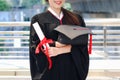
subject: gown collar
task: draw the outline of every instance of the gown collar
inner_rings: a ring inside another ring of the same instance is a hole
[[[48,10],[49,11],[57,18],[60,20],[63,18],[63,12],[60,13],[60,16],[53,10],[49,7]]]

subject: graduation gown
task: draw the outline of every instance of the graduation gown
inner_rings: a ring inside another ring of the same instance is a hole
[[[40,14],[35,15],[32,19],[31,21],[30,34],[30,43],[29,47],[30,53],[30,69],[32,80],[85,80],[87,76],[88,72],[89,64],[89,57],[87,45],[89,44],[83,44],[83,41],[85,40],[81,40],[81,44],[77,45],[72,45],[71,52],[67,54],[63,54],[53,57],[51,57],[53,63],[52,65],[52,69],[49,70],[48,67],[48,62],[46,57],[43,52],[40,52],[40,53],[36,55],[35,52],[36,47],[40,41],[32,25],[33,23],[38,22],[41,27],[42,30],[47,39],[53,39],[54,41],[58,41],[57,40],[59,33],[53,29],[62,23],[63,24],[67,24],[65,18],[64,20],[64,16],[61,21],[54,16],[48,11],[45,12]],[[81,16],[78,16],[79,20],[81,21],[81,25],[79,26],[85,26],[85,24]]]

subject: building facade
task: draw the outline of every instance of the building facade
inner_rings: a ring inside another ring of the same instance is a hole
[[[120,4],[119,6],[120,0],[66,0],[71,3],[72,7],[73,10],[79,13],[85,14],[83,15],[86,17],[95,17],[93,18],[98,17],[110,17],[119,18],[120,16]]]

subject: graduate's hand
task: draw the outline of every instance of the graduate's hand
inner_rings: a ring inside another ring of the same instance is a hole
[[[57,41],[55,42],[55,46],[59,48],[60,47],[66,46],[66,44],[63,44]]]
[[[59,54],[58,49],[57,47],[49,47],[48,52],[49,52],[49,56],[52,57],[59,55],[58,52]]]
[[[50,57],[54,57],[61,54],[65,54],[71,52],[71,47],[73,46],[69,45],[65,45],[67,46],[59,47],[49,47],[49,51],[48,49],[49,55]]]

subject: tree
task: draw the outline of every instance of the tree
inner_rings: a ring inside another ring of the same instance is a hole
[[[0,11],[9,10],[10,9],[10,5],[4,0],[0,0]]]
[[[27,8],[32,8],[34,5],[42,3],[41,2],[41,0],[23,0],[22,6],[26,7]]]

